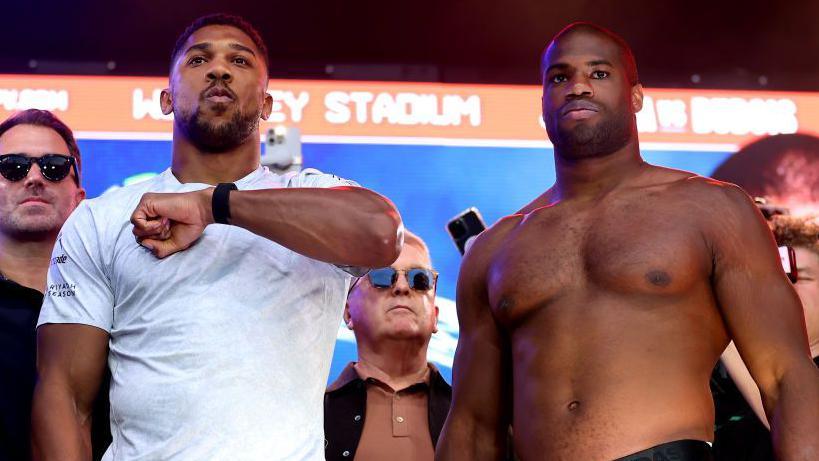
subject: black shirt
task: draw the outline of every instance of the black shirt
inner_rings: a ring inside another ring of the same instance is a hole
[[[35,330],[43,295],[39,292],[0,277],[0,460],[21,460],[30,459],[31,400],[36,376],[36,341]]]
[[[27,460],[31,458],[30,447],[31,407],[33,391],[36,379],[36,326],[44,295],[36,290],[22,286],[0,276],[0,461],[10,461]],[[95,460],[100,459],[111,440],[108,415],[107,380],[101,387],[92,418],[92,443]]]

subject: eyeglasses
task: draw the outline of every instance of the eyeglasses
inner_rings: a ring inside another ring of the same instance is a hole
[[[391,288],[398,282],[398,273],[403,273],[410,288],[418,291],[425,292],[434,288],[438,275],[437,271],[426,269],[416,268],[405,270],[398,270],[391,267],[386,267],[372,270],[366,275],[373,287],[382,289]],[[353,284],[350,289],[358,282],[359,278]]]
[[[0,174],[6,179],[13,182],[19,181],[25,178],[28,174],[33,163],[37,163],[44,178],[53,182],[59,182],[69,175],[73,166],[75,174],[75,181],[79,186],[79,175],[75,158],[70,156],[59,154],[46,154],[40,157],[32,157],[19,153],[10,154],[0,155]]]

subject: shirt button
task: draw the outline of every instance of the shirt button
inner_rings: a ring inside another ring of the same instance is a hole
[[[396,419],[396,420],[398,423],[402,423],[404,422],[404,418],[400,416],[399,415]]]
[[[355,415],[354,419],[355,421],[359,421],[361,420],[361,416],[359,415]]]
[[[349,457],[350,453],[349,451],[345,450],[342,454],[343,457]]]

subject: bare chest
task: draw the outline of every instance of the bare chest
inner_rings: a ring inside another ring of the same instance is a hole
[[[497,319],[504,323],[514,324],[534,310],[545,309],[562,301],[569,303],[601,295],[645,303],[665,297],[683,296],[692,285],[700,283],[710,275],[710,258],[707,246],[694,220],[676,207],[658,207],[649,200],[644,203],[613,204],[609,207],[599,206],[584,210],[560,205],[533,211],[509,234],[490,265],[488,284],[490,302]]]

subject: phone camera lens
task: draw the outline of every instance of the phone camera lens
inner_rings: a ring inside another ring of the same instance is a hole
[[[450,224],[450,230],[453,238],[458,239],[462,237],[466,234],[466,227],[462,220],[458,220],[454,221]]]

